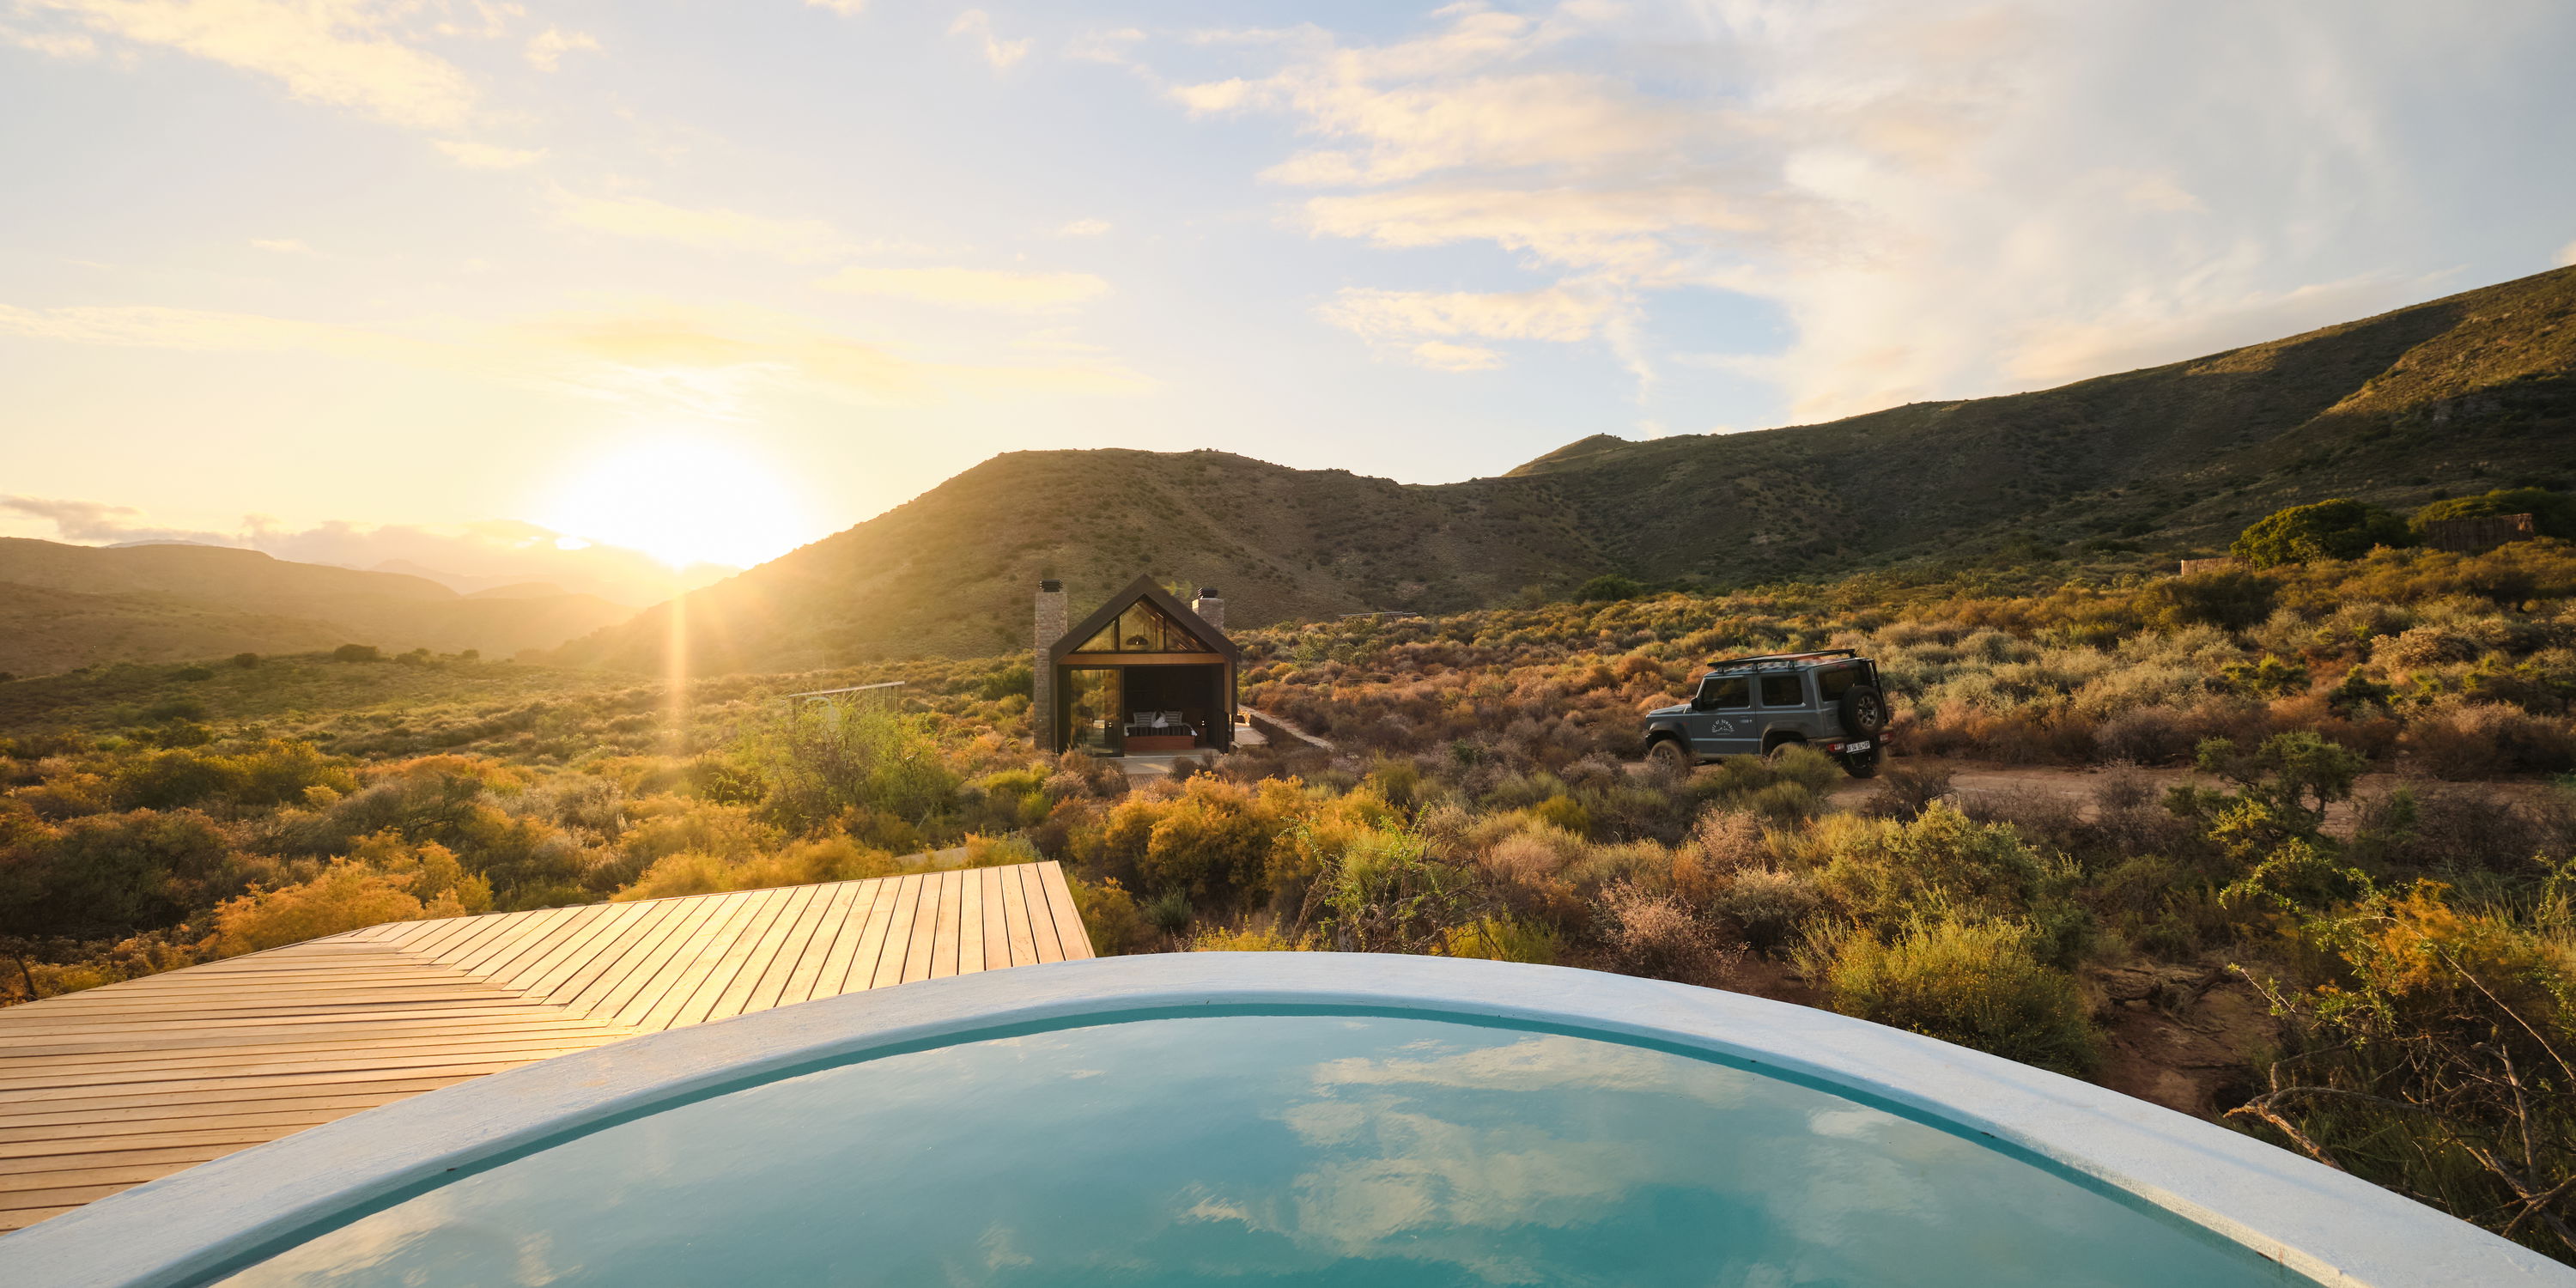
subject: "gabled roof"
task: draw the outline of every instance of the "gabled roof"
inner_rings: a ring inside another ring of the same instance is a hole
[[[1148,576],[1141,576],[1110,597],[1098,610],[1078,623],[1049,647],[1049,665],[1061,664],[1069,653],[1108,626],[1117,616],[1139,600],[1149,601],[1195,638],[1229,662],[1240,662],[1240,648]],[[1101,654],[1108,664],[1113,664],[1117,654]]]

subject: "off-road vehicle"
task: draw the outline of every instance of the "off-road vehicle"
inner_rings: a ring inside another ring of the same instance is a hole
[[[1804,744],[1836,758],[1853,777],[1875,776],[1883,759],[1888,707],[1874,662],[1849,649],[1733,658],[1712,662],[1689,703],[1647,712],[1643,734],[1648,760],[1682,770],[1727,755],[1773,755],[1787,745]]]

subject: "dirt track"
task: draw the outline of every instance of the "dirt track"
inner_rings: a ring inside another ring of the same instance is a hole
[[[1909,757],[1889,762],[1891,770],[1900,768],[1916,772],[1937,768],[1949,770],[1953,792],[1965,798],[2026,794],[2055,798],[2077,805],[2080,817],[2092,818],[2096,794],[2116,770],[2108,767],[2073,768],[2018,765],[1934,757]],[[2169,787],[2186,783],[2225,788],[2226,782],[2187,768],[2129,768],[2124,771],[2143,779],[2159,797]],[[1869,780],[1847,780],[1832,791],[1829,799],[1837,806],[1853,810],[1865,804],[1880,784]],[[2366,774],[2357,783],[2356,795],[2367,799],[2416,780],[2385,772]],[[2551,790],[2546,782],[2528,780],[2479,783],[2486,789],[2517,798],[2538,798]],[[2329,834],[2349,835],[2354,809],[2348,800],[2328,807],[2325,826]]]

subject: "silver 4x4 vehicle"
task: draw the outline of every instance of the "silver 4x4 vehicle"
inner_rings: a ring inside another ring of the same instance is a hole
[[[1874,777],[1883,757],[1888,708],[1874,663],[1851,650],[1826,651],[1746,657],[1713,662],[1691,702],[1647,712],[1643,737],[1649,760],[1683,770],[1724,755],[1769,755],[1788,745],[1806,744],[1837,759],[1852,777]]]

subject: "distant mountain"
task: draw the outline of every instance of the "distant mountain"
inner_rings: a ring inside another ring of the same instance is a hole
[[[891,512],[682,599],[691,667],[702,672],[818,666],[889,656],[986,653],[1027,644],[1030,588],[1042,576],[1068,580],[1079,609],[1141,572],[1221,589],[1234,624],[1383,609],[1453,610],[1495,603],[1530,585],[1563,588],[1600,573],[1719,585],[2067,548],[2084,538],[2122,539],[2163,552],[2222,544],[2252,518],[2289,504],[2343,494],[2394,506],[2516,482],[2562,483],[2576,475],[2576,269],[2564,269],[2269,343],[2029,394],[1906,406],[1815,426],[1633,442],[1596,434],[1496,478],[1420,487],[1333,471],[1297,471],[1221,452],[1062,451],[994,457]],[[566,647],[564,660],[657,669],[671,634],[667,605]]]
[[[633,610],[592,596],[551,593],[468,598],[424,578],[278,560],[256,551],[182,544],[91,547],[0,537],[0,671],[35,675],[95,662],[192,660],[244,652],[296,652],[364,642],[395,652],[423,646],[446,653],[472,647],[497,657],[558,644],[631,617]]]

